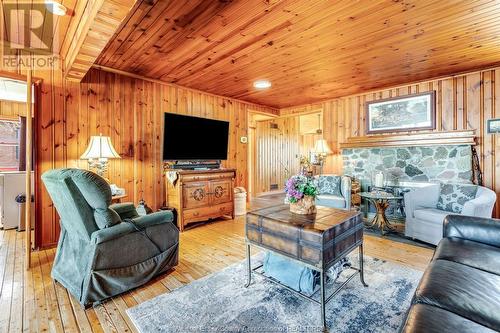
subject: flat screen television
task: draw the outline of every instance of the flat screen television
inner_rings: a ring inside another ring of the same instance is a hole
[[[229,122],[175,114],[165,112],[164,119],[163,161],[187,161],[226,160],[227,158],[229,127]]]

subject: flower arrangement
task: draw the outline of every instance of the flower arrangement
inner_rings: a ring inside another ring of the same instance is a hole
[[[296,203],[301,200],[306,196],[308,196],[313,199],[315,199],[318,193],[318,188],[316,182],[312,177],[308,177],[304,175],[300,174],[290,177],[287,181],[285,187],[286,201],[290,203]]]

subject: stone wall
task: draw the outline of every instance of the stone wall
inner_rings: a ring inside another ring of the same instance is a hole
[[[371,183],[371,175],[376,171],[383,171],[386,176],[386,180],[390,183],[396,184],[402,181],[423,182],[434,181],[464,183],[472,183],[472,151],[470,146],[439,146],[417,147],[387,148],[366,148],[344,149],[342,150],[344,174],[353,176],[359,179],[365,184]]]

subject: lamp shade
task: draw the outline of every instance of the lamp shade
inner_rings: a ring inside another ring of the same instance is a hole
[[[119,154],[115,150],[111,142],[111,138],[107,136],[91,136],[89,144],[85,152],[81,155],[80,159],[101,159],[120,158]]]
[[[324,139],[318,139],[315,143],[315,145],[313,151],[314,153],[319,154],[328,154],[332,153],[331,149],[330,149],[326,140]]]

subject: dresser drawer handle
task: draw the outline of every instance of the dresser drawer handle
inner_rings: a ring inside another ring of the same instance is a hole
[[[195,217],[199,216],[199,212],[194,212],[193,215]]]

